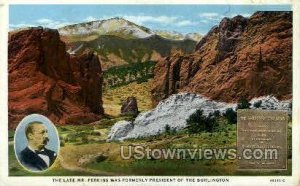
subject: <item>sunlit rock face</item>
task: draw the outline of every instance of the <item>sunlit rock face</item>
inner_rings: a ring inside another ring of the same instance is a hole
[[[65,49],[65,43],[61,41],[57,30],[38,28],[30,28],[15,32],[9,34],[8,49],[8,66],[9,78],[8,87],[9,92],[8,96],[9,112],[9,128],[15,128],[22,118],[29,114],[36,113],[44,115],[48,117],[56,124],[83,124],[99,120],[103,114],[102,101],[102,81],[103,83],[102,71],[98,57],[91,52],[87,51],[79,56],[70,56]]]

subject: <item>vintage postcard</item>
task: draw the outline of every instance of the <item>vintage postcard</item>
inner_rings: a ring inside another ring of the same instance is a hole
[[[1,10],[8,17],[3,26],[7,59],[1,67],[7,80],[2,95],[7,98],[4,107],[2,131],[7,133],[3,146],[6,164],[0,185],[153,185],[299,185],[299,148],[299,128],[297,124],[297,90],[295,86],[297,82],[296,48],[295,31],[295,20],[300,19],[296,12],[299,2],[276,2],[269,4],[248,3],[244,4],[228,3],[209,4],[191,3],[112,3],[108,4],[94,3],[78,4],[65,1],[67,4],[21,3],[5,2]]]

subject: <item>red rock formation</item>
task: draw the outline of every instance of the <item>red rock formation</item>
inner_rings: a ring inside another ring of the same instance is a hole
[[[39,28],[31,28],[14,33],[10,33],[8,47],[9,95],[8,93],[9,117],[9,128],[15,128],[24,116],[34,113],[42,114],[50,118],[56,124],[80,124],[92,122],[100,119],[103,113],[102,102],[102,72],[99,60],[92,52],[87,52],[77,57],[68,55],[65,50],[65,44],[60,40],[59,33],[55,30]]]
[[[154,83],[152,90],[152,95],[154,104],[174,93],[181,92],[189,92],[198,93],[215,100],[230,102],[236,102],[242,97],[249,99],[256,97],[267,95],[273,95],[280,99],[288,99],[292,97],[292,12],[257,12],[248,19],[241,16],[237,16],[231,19],[225,17],[218,26],[213,27],[210,31],[197,45],[194,53],[190,55],[185,55],[175,54],[162,60],[156,65]]]
[[[121,109],[121,115],[134,115],[134,116],[138,115],[139,111],[138,110],[138,106],[137,101],[135,97],[126,97],[128,98],[124,101],[123,101]]]

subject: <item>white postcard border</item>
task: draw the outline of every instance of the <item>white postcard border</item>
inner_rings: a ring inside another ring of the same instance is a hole
[[[206,178],[210,179],[215,178],[228,178],[230,182],[213,182],[209,183],[205,182],[197,182],[193,183],[184,181],[181,182],[171,183],[162,182],[158,183],[149,182],[145,183],[141,182],[129,183],[123,182],[105,183],[105,185],[128,185],[132,186],[133,184],[140,185],[180,185],[184,184],[193,185],[233,185],[238,186],[247,185],[300,185],[300,99],[300,44],[299,40],[300,32],[300,1],[298,0],[291,1],[287,0],[246,0],[242,1],[230,0],[225,1],[219,0],[207,0],[203,1],[187,0],[176,0],[171,1],[161,0],[125,0],[127,1],[117,0],[106,1],[104,0],[99,1],[93,0],[78,0],[74,1],[66,0],[61,1],[55,0],[9,0],[0,0],[0,54],[0,79],[1,77],[0,88],[0,109],[1,113],[0,120],[0,131],[2,131],[0,137],[0,185],[24,186],[28,185],[32,186],[39,185],[75,185],[71,182],[53,182],[53,178],[60,178],[64,179],[73,178],[100,178],[98,177],[88,176],[82,177],[74,176],[54,177],[50,176],[44,177],[15,177],[8,176],[8,109],[7,105],[8,95],[8,68],[7,61],[8,55],[7,51],[8,33],[8,8],[9,4],[230,4],[289,4],[293,3],[293,78],[293,116],[292,141],[293,145],[292,164],[292,176],[192,176],[156,176],[152,178],[174,178],[178,179],[195,178]],[[76,182],[77,185],[104,185],[104,183],[98,182],[83,182],[85,183]],[[269,179],[279,179],[285,179],[285,183],[271,183]],[[128,178],[146,178],[151,176],[128,176]],[[100,177],[103,178],[111,178],[109,177]]]

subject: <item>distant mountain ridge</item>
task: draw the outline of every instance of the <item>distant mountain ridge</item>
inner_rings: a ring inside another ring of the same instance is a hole
[[[86,22],[70,25],[65,26],[58,29],[61,35],[66,36],[72,36],[95,35],[112,35],[127,39],[147,38],[156,35],[160,36],[166,39],[176,40],[180,40],[189,39],[199,42],[202,37],[202,35],[198,33],[189,33],[185,35],[181,33],[175,31],[157,30],[152,30],[143,26],[138,25],[123,18],[118,17],[112,18],[104,20],[101,20]]]
[[[186,36],[175,32],[157,31],[153,31],[148,28],[141,26],[122,18],[117,17],[105,20],[94,21],[65,26],[58,29],[62,39],[66,43],[68,52],[72,54],[84,52],[86,49],[90,49],[97,53],[101,60],[103,68],[107,69],[114,66],[118,66],[133,63],[149,61],[157,61],[175,52],[186,54],[193,52],[197,43],[202,35],[193,33]]]
[[[74,36],[99,35],[97,36],[104,35],[111,35],[118,36],[122,38],[129,39],[145,38],[155,35],[153,34],[156,34],[146,27],[140,26],[132,22],[126,20],[122,18],[116,17],[118,18],[113,18],[105,20],[102,20],[87,22],[80,23],[66,26],[63,27],[58,29],[61,35],[66,36]]]
[[[184,34],[174,31],[158,30],[154,30],[155,34],[156,34],[164,38],[174,40],[183,40],[187,39],[192,40],[198,42],[202,39],[203,36],[201,34],[197,33],[189,33],[184,35]]]

